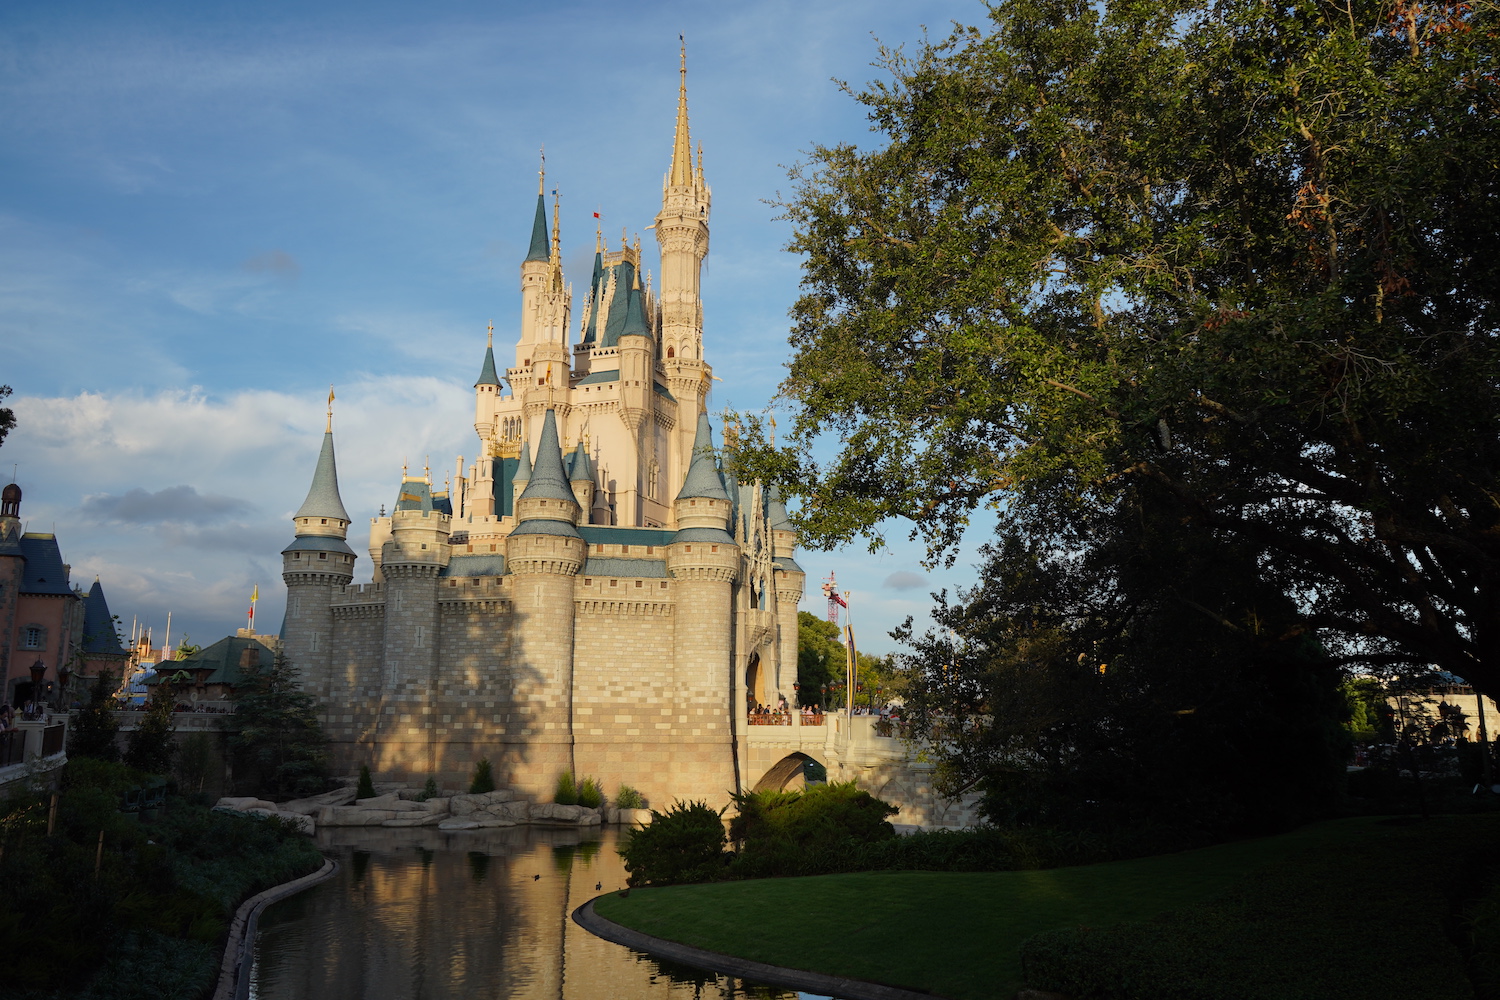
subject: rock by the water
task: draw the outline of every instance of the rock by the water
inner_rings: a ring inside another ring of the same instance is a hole
[[[438,825],[439,831],[458,831],[478,829],[480,824],[471,820],[463,819],[452,818],[441,821]]]

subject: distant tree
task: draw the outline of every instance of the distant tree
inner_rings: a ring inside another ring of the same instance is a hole
[[[476,765],[469,790],[469,794],[484,794],[495,790],[491,761],[486,758],[481,758]]]
[[[844,677],[846,649],[841,640],[838,627],[826,620],[806,611],[799,611],[798,673],[797,677],[800,688],[797,699],[802,707],[823,704],[822,689],[826,686]]]
[[[1395,734],[1391,711],[1387,702],[1388,695],[1385,683],[1380,678],[1369,676],[1356,676],[1343,681],[1342,690],[1348,706],[1349,718],[1344,727],[1352,740],[1359,743],[1382,742],[1394,742]]]
[[[312,697],[297,686],[298,670],[279,652],[270,666],[245,669],[245,680],[236,692],[237,711],[225,724],[232,729],[229,741],[237,785],[276,797],[321,792],[327,781],[327,741],[317,717],[317,707]]]
[[[119,762],[121,755],[115,739],[120,729],[114,699],[115,678],[112,672],[102,670],[93,683],[88,703],[75,714],[70,727],[67,752],[70,757],[86,757],[109,762]]]
[[[177,748],[173,738],[173,696],[165,685],[156,685],[143,717],[128,735],[124,761],[127,765],[138,770],[161,775],[169,774]]]
[[[13,408],[7,407],[0,407],[0,444],[3,444],[5,437],[16,425],[16,418]],[[2,385],[0,389],[0,402],[12,395],[12,388],[8,385]]]
[[[368,765],[361,763],[355,797],[358,800],[377,797]]]

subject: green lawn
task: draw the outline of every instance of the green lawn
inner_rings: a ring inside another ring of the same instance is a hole
[[[634,890],[626,899],[610,893],[595,905],[601,916],[645,933],[754,960],[924,990],[952,998],[1011,997],[1022,984],[1018,948],[1025,939],[1041,931],[1079,927],[1100,928],[1126,921],[1139,921],[1222,894],[1250,872],[1287,859],[1358,857],[1366,842],[1389,840],[1392,828],[1365,818],[1322,824],[1277,837],[1234,843],[1174,855],[1052,870],[985,873],[879,872]],[[1340,885],[1308,885],[1307,892],[1343,899]]]

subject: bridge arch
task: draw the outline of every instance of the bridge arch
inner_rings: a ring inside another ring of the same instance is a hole
[[[813,756],[799,751],[788,754],[766,771],[753,787],[753,791],[782,790],[803,774],[807,764],[810,762],[826,772],[826,764]]]

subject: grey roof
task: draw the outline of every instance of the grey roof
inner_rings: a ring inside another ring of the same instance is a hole
[[[711,429],[707,414],[700,414],[693,447],[692,459],[683,487],[677,496],[678,500],[690,498],[707,498],[729,500],[715,461]]]
[[[122,646],[100,583],[97,578],[84,601],[84,615],[81,650],[86,654],[107,655],[127,655],[127,651]]]
[[[550,260],[550,242],[548,236],[544,195],[539,192],[529,250],[525,262],[540,261],[545,262]]]
[[[274,660],[274,652],[257,639],[242,637],[227,637],[203,649],[177,660],[160,663],[154,677],[146,679],[143,683],[153,686],[171,678],[179,672],[206,669],[212,670],[204,680],[204,684],[224,684],[232,687],[244,683],[247,678],[240,661],[247,659],[252,670],[270,666]]]
[[[474,386],[485,385],[499,386],[500,382],[497,374],[492,345],[487,345],[482,370]]]
[[[312,535],[304,535],[296,538],[282,550],[283,553],[297,551],[315,551],[336,552],[352,555],[356,554],[352,548],[344,541],[335,537]]]
[[[416,480],[404,479],[401,484],[397,499],[393,506],[393,510],[407,510],[430,511],[436,509],[430,485],[425,480]]]
[[[326,517],[337,518],[346,522],[351,520],[341,501],[338,486],[332,433],[330,429],[325,434],[309,493],[294,517]]]
[[[68,583],[67,575],[55,535],[48,533],[24,533],[20,539],[20,549],[26,561],[21,593],[66,596],[73,594]]]
[[[445,577],[476,577],[505,575],[506,571],[504,555],[496,553],[454,555],[439,575]]]
[[[656,559],[643,559],[612,557],[591,557],[586,560],[583,573],[588,575],[601,576],[651,578],[667,578],[666,566],[664,561]]]
[[[779,569],[789,572],[806,574],[805,572],[795,560],[790,557],[777,557],[773,559],[774,565]]]
[[[0,556],[15,556],[25,559],[24,552],[19,541],[19,534],[13,537],[0,534]]]
[[[663,546],[670,544],[674,535],[673,531],[666,529],[602,525],[582,525],[579,529],[581,536],[590,544],[617,544]]]
[[[576,501],[563,466],[554,410],[547,409],[542,431],[528,484],[520,499],[544,499]]]
[[[529,441],[524,442],[520,454],[518,467],[513,477],[512,482],[525,482],[530,479],[532,468]]]
[[[770,530],[780,530],[791,531],[795,530],[781,497],[779,489],[774,484],[769,487],[767,495],[767,520]]]
[[[732,536],[722,528],[712,527],[693,527],[679,530],[675,534],[672,542],[708,542],[718,544],[736,544]]]
[[[569,521],[538,518],[528,518],[518,524],[516,528],[511,532],[511,536],[528,535],[548,535],[574,537],[579,537],[578,529]]]
[[[643,309],[643,297],[637,281],[630,289],[627,300],[625,323],[619,335],[624,336],[634,335],[649,337],[650,331],[646,324]]]
[[[592,372],[577,382],[576,385],[594,384],[612,382],[619,380],[619,370],[601,370],[603,371]]]
[[[600,300],[604,286],[604,271],[602,263],[602,251],[596,251],[589,295],[585,305],[588,317],[582,343],[593,343],[596,339]]]
[[[571,482],[587,481],[594,482],[595,476],[591,460],[586,449],[584,442],[580,439],[571,459],[569,477]]]

